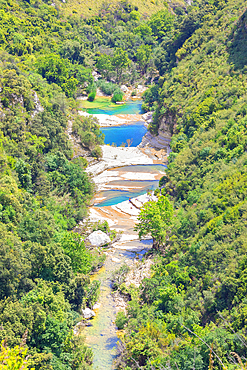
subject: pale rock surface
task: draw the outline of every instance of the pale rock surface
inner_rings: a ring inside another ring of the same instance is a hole
[[[111,242],[111,240],[109,236],[105,233],[100,230],[96,230],[98,231],[95,231],[88,236],[87,239],[90,243],[93,246],[98,247],[102,246]]]
[[[101,307],[101,303],[95,303],[93,307],[93,310],[98,309]]]
[[[121,175],[121,177],[127,180],[155,180],[155,174],[147,173],[143,172],[141,173],[137,173],[129,172]]]
[[[88,219],[90,222],[96,222],[100,221],[101,222],[107,221],[109,226],[111,227],[115,225],[115,222],[113,221],[109,218],[105,216],[104,217],[97,212],[94,208],[91,207],[89,210],[89,214]],[[80,224],[83,224],[83,222],[80,222]]]
[[[94,311],[87,307],[84,309],[82,309],[82,314],[85,319],[90,319],[96,315]]]
[[[94,182],[97,186],[97,190],[99,191],[111,189],[127,190],[132,189],[137,189],[142,187],[140,187],[127,185],[111,185],[110,181],[111,183],[112,181],[127,180],[154,180],[156,179],[156,175],[148,172],[121,172],[121,167],[119,171],[113,170],[106,170],[99,174],[95,176],[94,176],[93,180]]]
[[[125,85],[121,85],[120,89],[125,93],[128,91],[128,87]]]
[[[131,202],[127,200],[112,206],[113,209],[119,210],[131,216],[138,216],[140,212],[140,208],[141,208],[143,204],[149,201],[154,200],[152,201],[157,201],[158,198],[152,194],[147,194],[147,193],[131,199]]]
[[[93,70],[92,75],[94,79],[94,81],[97,81],[100,77],[101,79],[101,74],[97,73],[99,72],[94,71]]]
[[[111,257],[112,262],[120,263],[122,261],[120,259],[115,257]]]
[[[153,112],[148,112],[144,114],[143,113],[142,117],[147,123],[151,123],[152,121]]]
[[[114,147],[107,145],[102,145],[102,157],[101,161],[93,165],[87,167],[86,172],[88,173],[92,173],[94,176],[102,172],[107,169],[124,166],[142,164],[153,164],[153,160],[136,147]]]
[[[118,117],[114,115],[100,114],[90,114],[86,112],[82,111],[78,111],[79,115],[86,117],[92,116],[98,119],[99,123],[99,125],[104,127],[111,126],[121,125],[125,124],[129,122],[129,120],[121,118]]]
[[[169,155],[171,151],[170,146],[171,136],[171,129],[174,125],[173,118],[171,117],[163,117],[159,125],[158,134],[157,136],[153,136],[150,132],[147,132],[144,136],[141,143],[137,146],[140,148],[149,148],[162,149],[166,150],[167,156]],[[148,112],[141,116],[148,123],[152,123],[153,117],[153,112]]]
[[[158,149],[165,149],[167,153],[168,156],[171,152],[170,145],[171,138],[162,136],[163,135],[154,136],[149,132],[147,132],[143,137],[142,141],[138,146],[138,148],[146,148],[148,147]]]
[[[38,93],[34,92],[34,101],[35,107],[32,113],[32,118],[37,114],[43,111],[44,111],[44,109],[41,105],[37,94]]]

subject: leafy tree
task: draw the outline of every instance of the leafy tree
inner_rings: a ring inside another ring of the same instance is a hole
[[[95,100],[96,95],[96,91],[94,91],[90,92],[90,94],[88,96],[88,101],[92,101],[91,102]]]
[[[123,71],[127,68],[130,63],[127,52],[126,51],[121,49],[122,48],[117,48],[114,52],[112,59],[112,66],[116,69],[117,77],[117,82],[120,82],[122,77]]]
[[[108,79],[109,77],[110,72],[111,72],[113,67],[112,64],[112,57],[106,54],[101,54],[98,58],[96,65],[97,70],[101,73],[104,78]]]
[[[99,124],[97,119],[91,116],[87,117],[76,117],[74,122],[73,123],[73,133],[79,137],[81,141],[82,145],[92,150],[94,149],[96,145],[103,144],[104,142],[104,135],[100,130]]]
[[[62,59],[61,59],[59,55],[54,54],[50,54],[42,57],[37,61],[37,67],[38,73],[39,73],[50,83],[56,83],[61,86],[64,82],[65,83],[68,78],[68,63],[67,63]]]
[[[0,96],[2,103],[5,107],[13,107],[17,105],[24,106],[28,111],[32,110],[34,106],[32,93],[30,92],[31,86],[28,80],[14,69],[4,69],[1,74],[1,87]]]
[[[143,74],[146,72],[148,64],[150,60],[152,52],[152,49],[150,45],[141,45],[140,48],[137,49],[136,56],[137,61],[141,70]]]
[[[92,156],[97,158],[98,159],[102,158],[103,154],[101,147],[98,145],[92,150],[91,154]]]
[[[78,80],[73,76],[71,74],[71,70],[69,62],[63,59],[58,55],[54,54],[51,54],[46,56],[40,57],[37,62],[37,70],[42,76],[44,78],[50,83],[55,83],[62,87],[67,96],[72,96],[75,91],[78,84]]]
[[[38,209],[32,213],[25,215],[19,225],[18,233],[22,240],[26,241],[27,240],[31,240],[32,242],[36,242],[40,243],[44,245],[50,242],[55,232],[55,224],[54,219],[50,212],[46,210]]]
[[[15,167],[17,174],[18,172],[18,177],[22,187],[27,190],[31,190],[32,182],[32,178],[30,168],[30,166],[21,159],[19,159],[16,163]]]
[[[20,240],[10,232],[7,230],[6,226],[0,223],[1,238],[0,243],[1,258],[0,269],[0,298],[2,299],[9,296],[18,297],[20,296],[32,288],[34,284],[30,278],[31,270],[31,265],[27,254],[22,248],[22,244]]]
[[[10,370],[33,370],[35,369],[30,367],[31,362],[28,358],[27,352],[27,348],[24,349],[20,344],[20,346],[16,346],[13,348],[8,348],[4,342],[1,343],[0,362],[0,369],[5,370],[3,369]]]
[[[158,249],[165,244],[168,239],[173,217],[173,207],[167,197],[163,196],[159,196],[157,201],[149,201],[144,204],[138,217],[138,223],[135,228],[139,233],[139,238],[146,235],[151,234],[153,240],[153,244],[156,249]]]
[[[174,19],[174,15],[171,14],[168,9],[163,9],[152,15],[149,22],[149,26],[151,27],[153,35],[160,39],[161,38],[167,35],[167,33],[171,31],[173,27]]]
[[[111,100],[113,100],[111,101],[115,103],[117,102],[121,102],[123,98],[124,95],[122,91],[115,91],[113,95]]]
[[[71,60],[73,63],[78,62],[82,65],[85,59],[84,49],[82,44],[80,42],[71,40],[66,40],[62,45],[60,53],[61,57],[67,59]]]
[[[63,238],[61,241],[61,245],[65,253],[65,254],[69,256],[71,260],[71,265],[73,269],[74,272],[84,273],[85,275],[89,273],[91,271],[92,265],[91,263],[93,258],[92,254],[85,248],[85,245],[80,236],[74,233],[67,233]]]

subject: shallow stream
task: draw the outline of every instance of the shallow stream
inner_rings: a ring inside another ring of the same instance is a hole
[[[88,326],[84,329],[87,345],[93,349],[94,357],[93,368],[99,370],[108,370],[115,369],[114,364],[114,359],[117,354],[117,329],[115,325],[115,319],[116,311],[114,301],[111,292],[111,277],[114,271],[119,268],[121,264],[126,263],[130,266],[134,266],[152,246],[152,240],[147,240],[139,241],[137,234],[133,229],[135,221],[127,214],[114,210],[111,206],[145,193],[149,190],[152,190],[158,186],[158,182],[165,168],[165,165],[136,165],[134,166],[126,166],[106,171],[106,180],[103,186],[103,190],[98,192],[95,196],[94,210],[99,210],[105,218],[109,214],[118,221],[118,230],[122,230],[125,237],[125,242],[113,244],[110,249],[106,250],[107,257],[104,267],[96,274],[91,278],[101,281],[100,295],[98,303],[100,307],[95,310],[96,316],[90,321]],[[137,122],[138,123],[126,126],[119,126],[102,129],[106,136],[106,143],[114,142],[119,146],[124,141],[133,138],[132,146],[137,146],[140,142],[147,129],[144,125]],[[141,102],[129,102],[124,106],[119,106],[110,111],[91,111],[88,113],[127,114],[135,114],[140,112]]]
[[[159,177],[165,170],[166,166],[161,164],[151,164],[149,165],[138,165],[126,166],[119,168],[107,171],[111,180],[107,185],[111,189],[98,192],[94,206],[101,207],[107,206],[111,206],[116,204],[138,196],[144,194],[157,188],[160,180],[155,178]],[[118,176],[116,176],[116,180],[114,180],[114,176],[111,176],[111,172],[115,174],[118,169]],[[151,178],[148,180],[142,180],[142,177],[147,178]],[[100,199],[103,201],[97,202],[97,198]]]
[[[92,278],[99,280],[101,283],[100,297],[98,302],[100,306],[96,311],[96,316],[91,321],[89,326],[85,328],[86,344],[93,349],[94,359],[93,368],[99,370],[109,370],[114,369],[114,360],[117,354],[117,344],[118,340],[117,333],[117,329],[115,325],[115,319],[116,311],[114,301],[111,292],[111,277],[114,271],[119,268],[121,264],[126,263],[129,265],[133,265],[136,259],[141,259],[144,253],[149,249],[152,244],[152,240],[142,242],[136,241],[127,243],[129,248],[133,248],[135,252],[128,250],[122,250],[111,248],[108,252],[110,256],[107,258],[104,267]],[[115,262],[115,258],[119,260],[119,262]],[[114,263],[112,260],[112,255],[114,259]]]

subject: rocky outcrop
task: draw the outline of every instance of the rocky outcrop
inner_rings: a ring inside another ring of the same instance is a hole
[[[37,114],[43,111],[44,109],[40,103],[38,96],[36,92],[34,92],[34,101],[35,107],[32,113],[32,118]]]
[[[141,284],[144,278],[150,278],[151,274],[151,266],[152,266],[154,262],[152,258],[149,258],[143,262],[140,262],[136,261],[134,268],[131,268],[129,272],[127,274],[125,278],[124,283],[127,288],[131,286],[134,286],[138,288]],[[121,293],[121,291],[117,290],[119,291],[114,292],[113,296],[117,312],[120,311],[124,311],[126,314],[126,310],[129,299],[129,296]]]
[[[72,145],[73,151],[73,159],[77,158],[78,157],[82,157],[86,158],[89,164],[95,162],[95,158],[91,157],[91,154],[89,150],[83,149],[80,138],[73,135],[73,124],[71,120],[68,120],[68,124],[66,133],[67,133],[69,139]]]
[[[121,88],[121,92],[122,90],[125,94],[128,90],[128,87],[125,85],[121,85],[120,90]]]
[[[147,148],[164,149],[166,152],[167,156],[171,153],[170,147],[170,143],[172,134],[171,129],[173,126],[172,118],[170,119],[163,117],[161,120],[160,125],[158,131],[158,135],[156,136],[153,135],[148,131],[144,136],[141,143],[137,146],[140,148]],[[142,117],[148,124],[152,123],[152,118],[153,112],[147,112],[147,113],[142,116]]]
[[[86,319],[90,319],[96,315],[94,311],[87,307],[84,309],[82,309],[82,314],[85,320]]]
[[[110,243],[111,241],[110,237],[105,233],[100,230],[97,230],[92,233],[87,237],[87,241],[89,242],[91,246],[97,247],[101,247],[102,246]]]
[[[168,157],[171,151],[170,146],[171,137],[163,137],[165,136],[158,134],[160,135],[155,136],[153,135],[149,132],[147,132],[144,136],[141,143],[137,146],[140,148],[147,148],[164,149],[166,152]]]
[[[148,112],[144,114],[143,113],[142,117],[145,121],[145,122],[149,124],[150,122],[151,124],[152,120],[153,112]]]

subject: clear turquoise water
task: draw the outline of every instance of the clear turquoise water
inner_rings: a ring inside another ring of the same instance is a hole
[[[101,281],[99,302],[101,306],[93,320],[91,322],[91,326],[85,327],[86,344],[90,346],[93,350],[94,355],[93,370],[110,370],[115,369],[114,360],[117,355],[117,345],[118,339],[116,334],[115,317],[115,306],[111,292],[111,277],[113,272],[123,263],[128,263],[137,258],[141,259],[152,244],[152,240],[146,241],[134,241],[126,243],[126,248],[133,246],[141,250],[136,254],[134,251],[113,250],[112,252],[115,257],[119,259],[119,263],[113,262],[109,255],[107,258],[104,267],[94,278]],[[120,179],[107,183],[116,187],[114,189],[97,193],[97,197],[105,197],[106,199],[98,205],[99,207],[113,205],[125,200],[132,198],[147,192],[147,190],[155,189],[158,185],[158,180],[147,180],[143,181],[137,180],[127,180]],[[147,130],[143,124],[137,123],[133,125],[120,126],[101,129],[105,135],[105,142],[110,143],[114,142],[118,145],[127,140],[133,138],[132,146],[138,145]],[[165,171],[166,165],[134,165],[115,168],[111,171],[133,172],[133,178],[135,173],[145,173],[156,174]],[[125,114],[140,114],[141,102],[132,102],[125,106],[118,106],[110,111],[91,110],[89,113]],[[117,190],[117,186],[123,186],[130,187],[128,191]],[[134,231],[126,226],[125,233]]]
[[[100,191],[100,196],[104,197],[108,198],[102,202],[98,204],[94,204],[94,206],[102,207],[105,206],[111,206],[116,204],[127,200],[130,198],[136,197],[140,195],[145,194],[147,191],[154,190],[158,187],[159,180],[154,180],[156,181],[146,181],[138,182],[138,185],[142,185],[143,186],[141,190],[140,189],[132,190],[124,191],[126,190],[109,190],[101,192]],[[128,186],[133,186],[132,181],[128,180],[127,182],[126,180],[124,185]]]
[[[98,207],[109,206],[128,200],[130,198],[136,197],[145,193],[151,190],[155,190],[158,186],[159,182],[158,180],[117,180],[107,183],[113,186],[125,186],[131,188],[127,190],[122,190],[114,189],[103,191],[97,194],[98,197],[102,197],[107,198],[101,202],[93,205]],[[155,164],[153,165],[139,165],[125,166],[120,168],[121,172],[127,172],[140,173],[147,172],[152,174],[156,174],[165,171],[166,166],[161,164]]]
[[[96,108],[92,108],[86,109],[87,112],[91,114],[106,114],[110,115],[127,114],[142,114],[143,112],[141,108],[142,104],[142,101],[128,101],[123,105],[117,105],[113,107],[105,107],[104,109]]]
[[[136,124],[126,125],[116,126],[101,128],[101,131],[104,133],[105,137],[105,144],[109,144],[112,145],[113,143],[119,146],[123,143],[127,144],[127,139],[133,140],[130,146],[135,147],[141,143],[142,138],[145,134],[147,132],[147,128],[144,126],[143,122],[137,122]]]

